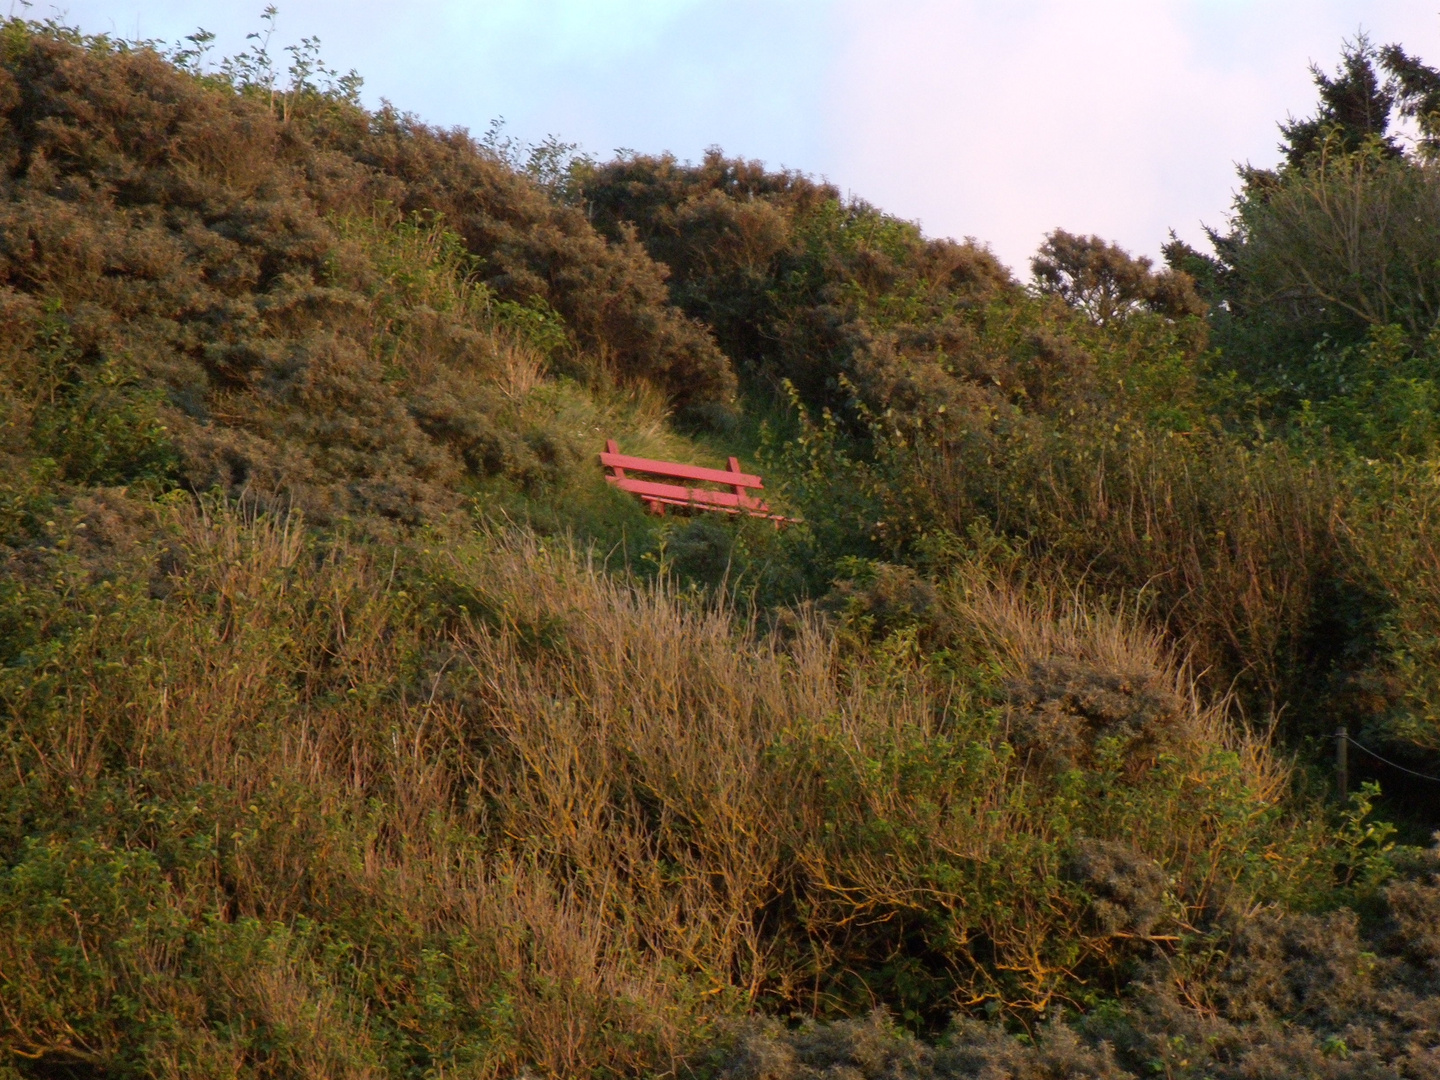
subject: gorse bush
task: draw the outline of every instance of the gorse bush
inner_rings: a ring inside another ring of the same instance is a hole
[[[869,1078],[1078,1077],[1114,1080],[1153,1076],[1232,1078],[1295,1075],[1331,1078],[1424,1076],[1433,1066],[1433,1052],[1423,1044],[1435,1026],[1433,953],[1427,946],[1439,896],[1433,859],[1411,879],[1387,888],[1383,903],[1393,931],[1366,937],[1350,915],[1262,915],[1237,933],[1233,946],[1208,952],[1198,965],[1159,964],[1145,977],[1146,992],[1133,1007],[1097,1010],[1081,1025],[1045,1024],[1017,1037],[970,1021],[958,1021],[933,1047],[919,1041],[883,1013],[829,1025],[808,1023],[790,1031],[771,1020],[736,1024],[711,1054],[716,1075],[737,1080],[784,1080],[841,1075]]]
[[[466,380],[493,387],[495,368],[517,369],[505,356],[518,347],[585,378],[650,379],[678,405],[725,402],[733,381],[706,332],[663,303],[662,271],[636,249],[608,245],[583,221],[468,142],[329,98],[333,109],[283,119],[249,95],[223,92],[172,68],[153,53],[86,47],[12,25],[6,33],[3,153],[8,164],[0,245],[10,353],[54,349],[61,334],[71,362],[164,392],[163,420],[180,460],[172,471],[191,487],[287,491],[316,515],[372,510],[411,521],[443,510],[464,475],[535,471],[534,456],[503,440],[474,391],[457,392],[472,404],[463,417],[447,401]],[[574,349],[602,364],[588,373]]]
[[[865,389],[872,379],[894,378],[912,363],[933,380],[951,363],[970,360],[961,346],[970,336],[959,315],[1013,288],[1010,276],[989,252],[972,243],[926,240],[916,227],[861,203],[844,203],[835,189],[792,174],[766,174],[758,164],[728,159],[713,151],[700,166],[681,166],[671,158],[637,157],[579,169],[575,192],[604,233],[620,240],[631,228],[650,253],[670,267],[670,295],[677,304],[715,328],[717,339],[744,372],[763,385],[778,377],[791,379],[813,403],[844,401],[837,377],[845,373]]]

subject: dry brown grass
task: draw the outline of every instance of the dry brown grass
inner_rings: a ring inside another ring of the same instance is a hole
[[[998,469],[968,452],[918,454],[910,468],[929,492],[931,512],[946,517],[961,536],[977,518],[991,520],[1002,534],[1016,538],[1031,559],[1030,574],[1085,588],[1088,603],[1123,596],[1148,602],[1147,617],[1164,627],[1173,646],[1189,657],[1212,696],[1235,690],[1256,719],[1285,708],[1305,715],[1324,706],[1332,666],[1355,662],[1365,647],[1361,628],[1343,624],[1350,592],[1364,587],[1342,519],[1350,496],[1338,471],[1272,444],[1249,448],[1220,437],[1113,436],[1077,427],[1048,439],[1021,432]]]
[[[1275,751],[1268,732],[1237,721],[1233,695],[1206,694],[1189,657],[1178,651],[1163,630],[1146,620],[1141,610],[1125,610],[1117,602],[1092,599],[1076,588],[1066,592],[1053,584],[1003,582],[1003,573],[989,567],[982,571],[973,566],[961,571],[954,583],[956,615],[981,635],[985,650],[1010,680],[1022,680],[1039,665],[1061,657],[1100,671],[1135,675],[1151,682],[1181,705],[1184,726],[1179,745],[1204,752],[1219,748],[1238,755],[1246,781],[1265,801],[1281,799],[1291,779],[1290,767]]]
[[[1093,924],[1083,896],[1062,883],[1068,829],[1121,837],[1140,864],[1165,866],[1184,921],[1213,903],[1215,887],[1252,888],[1220,852],[1248,827],[1224,816],[1242,806],[1270,813],[1282,779],[1263,749],[1231,734],[1220,710],[1200,708],[1181,668],[1130,620],[1028,601],[978,576],[954,601],[1005,679],[1053,657],[1157,679],[1184,703],[1190,725],[1166,746],[1184,760],[1117,779],[1134,812],[1112,811],[1073,785],[1062,798],[1071,826],[1054,817],[1058,788],[1008,753],[979,690],[929,669],[899,636],[867,659],[847,655],[818,620],[800,617],[782,641],[719,602],[607,575],[570,544],[513,531],[401,551],[341,539],[319,544],[291,519],[210,510],[158,510],[167,540],[150,590],[166,599],[119,607],[77,581],[77,601],[97,614],[71,638],[65,660],[10,701],[9,760],[38,804],[59,806],[107,851],[153,852],[161,868],[145,904],[188,932],[152,948],[133,908],[84,924],[80,937],[106,981],[80,995],[96,1033],[84,1036],[93,1061],[134,1039],[108,1005],[127,992],[183,1020],[165,1052],[205,1073],[265,1042],[305,1075],[366,1076],[418,1059],[496,1077],[527,1068],[555,1076],[676,1069],[719,1018],[761,1005],[844,1012],[900,993],[884,971],[907,948],[941,973],[924,1008],[945,1010],[985,999],[1039,1009],[1084,969],[1123,963],[1131,935]],[[61,1027],[24,1030],[35,988],[69,983],[0,983],[8,1046],[79,1061],[82,1045]],[[0,970],[25,948],[33,968],[70,928],[12,910]],[[1303,877],[1307,855],[1290,851],[1284,866]]]

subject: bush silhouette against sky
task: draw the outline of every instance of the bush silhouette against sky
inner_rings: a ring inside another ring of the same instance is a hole
[[[364,73],[367,105],[386,97],[436,123],[482,130],[498,115],[530,142],[553,132],[603,158],[620,146],[698,160],[707,147],[818,175],[903,217],[920,219],[930,235],[983,238],[1009,266],[1022,270],[1045,233],[1059,225],[1153,255],[1169,228],[1194,243],[1203,238],[1201,223],[1220,224],[1229,205],[1236,161],[1269,166],[1278,159],[1276,121],[1308,110],[1313,96],[1306,65],[1332,57],[1336,42],[1366,29],[1376,41],[1402,41],[1424,56],[1440,41],[1440,16],[1427,0],[1206,0],[982,3],[975,0],[703,0],[422,0],[397,7],[372,0],[291,0],[280,5],[281,38],[320,35],[332,63]],[[91,29],[176,40],[200,25],[219,33],[218,52],[236,52],[264,6],[218,0],[77,0],[63,6],[70,20]]]

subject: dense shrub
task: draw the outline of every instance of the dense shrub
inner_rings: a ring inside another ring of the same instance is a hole
[[[532,389],[542,366],[618,380],[646,380],[682,407],[728,401],[734,378],[706,332],[665,303],[662,271],[635,246],[606,244],[584,221],[460,134],[436,132],[388,112],[372,116],[342,101],[275,116],[269,101],[178,70],[154,53],[38,33],[17,20],[4,28],[1,156],[8,164],[0,199],[0,289],[5,297],[4,350],[17,428],[29,432],[32,455],[55,460],[58,480],[110,483],[150,478],[196,487],[280,493],[321,517],[362,510],[416,522],[451,510],[464,477],[510,476],[523,486],[547,482],[593,443],[500,418]]]
[[[1391,156],[1372,143],[1349,155],[1328,143],[1324,154],[1275,176],[1253,179],[1223,246],[1226,258],[1222,311],[1216,321],[1225,366],[1241,379],[1248,410],[1320,441],[1329,441],[1381,459],[1432,451],[1436,444],[1434,420],[1438,376],[1434,336],[1440,311],[1440,282],[1435,273],[1434,229],[1416,224],[1440,219],[1440,180],[1434,162]]]
[[[712,150],[700,165],[681,165],[671,157],[636,156],[579,169],[574,192],[606,234],[617,239],[633,234],[670,272],[670,294],[676,303],[714,328],[718,341],[759,387],[770,393],[776,378],[792,379],[813,405],[847,399],[840,380],[848,377],[874,404],[887,394],[886,385],[898,378],[932,380],[975,363],[964,313],[1015,291],[1009,273],[979,244],[925,239],[917,227],[860,202],[844,202],[835,188],[792,173],[766,173],[758,163],[727,159]]]
[[[1440,1021],[1435,1002],[1434,928],[1440,894],[1433,852],[1413,877],[1390,886],[1384,893],[1381,918],[1372,932],[1362,932],[1351,912],[1319,916],[1268,912],[1227,929],[1212,949],[1156,964],[1144,980],[1147,990],[1129,1002],[1109,1005],[1075,1027],[1052,1022],[1024,1032],[959,1019],[934,1046],[921,1043],[878,1011],[865,1020],[804,1024],[790,1030],[770,1020],[737,1024],[712,1050],[707,1064],[719,1078],[786,1080],[837,1075],[870,1078],[1092,1078],[1106,1080],[1157,1075],[1223,1080],[1280,1076],[1401,1078],[1431,1076],[1436,1068],[1434,1045]]]
[[[726,404],[734,391],[734,374],[705,327],[669,307],[663,267],[651,260],[637,243],[617,234],[607,244],[578,210],[555,204],[536,183],[504,166],[465,133],[438,131],[387,110],[361,124],[319,126],[313,137],[320,148],[339,152],[378,174],[370,183],[374,196],[386,198],[406,212],[436,211],[452,224],[479,259],[479,274],[500,296],[518,302],[540,299],[563,315],[579,347],[598,356],[621,378],[645,378],[666,391],[682,408]],[[320,196],[327,204],[351,192],[321,188]]]

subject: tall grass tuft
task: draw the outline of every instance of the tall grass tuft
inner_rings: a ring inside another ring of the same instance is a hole
[[[517,531],[383,549],[341,536],[322,542],[292,518],[242,513],[213,503],[200,510],[153,504],[148,559],[98,582],[83,568],[108,520],[96,507],[52,570],[67,586],[6,593],[6,620],[40,619],[41,630],[4,670],[7,829],[0,886],[0,969],[27,973],[0,983],[4,1045],[47,1062],[106,1064],[139,1050],[192,1076],[264,1061],[349,1076],[429,1068],[508,1076],[525,1066],[556,1077],[675,1068],[723,1017],[759,1006],[831,1016],[882,1001],[921,1029],[983,1003],[1021,1016],[1074,1000],[1227,909],[1306,895],[1328,878],[1323,831],[1283,810],[1284,769],[1195,698],[1183,671],[1127,620],[1034,603],[981,576],[951,592],[955,615],[973,627],[974,668],[935,669],[897,634],[871,656],[852,654],[813,616],[766,634],[720,599],[607,575],[568,542]],[[1022,754],[1026,724],[1068,723],[1078,749],[1069,763]]]

